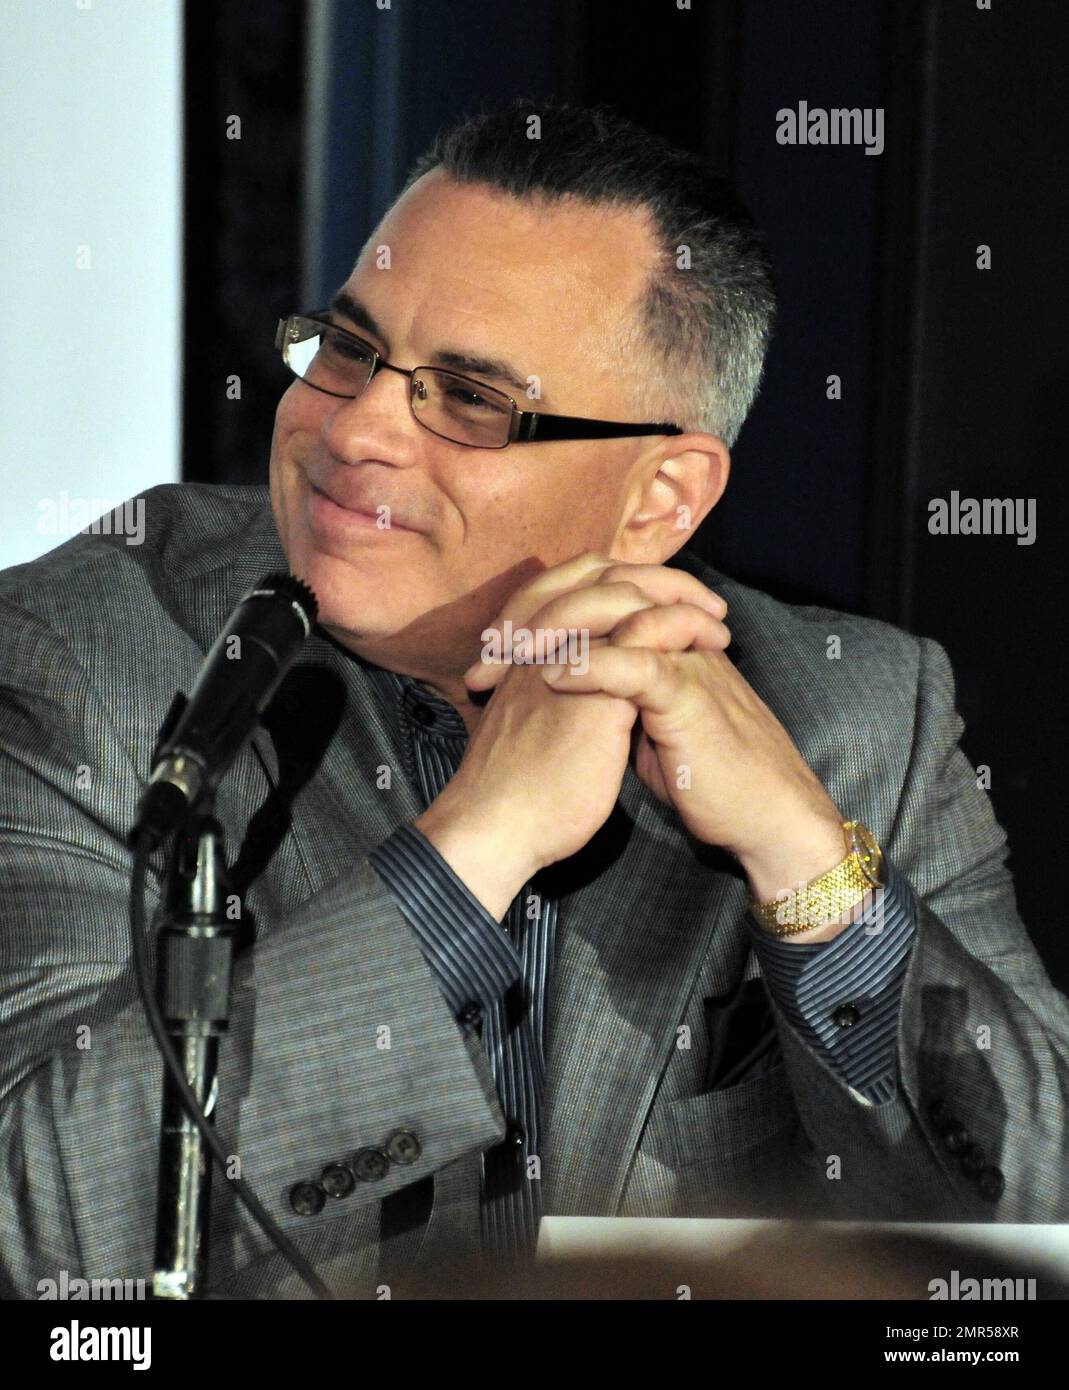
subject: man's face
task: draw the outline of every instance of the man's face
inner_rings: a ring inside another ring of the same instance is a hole
[[[371,660],[412,674],[461,672],[479,653],[479,635],[511,591],[540,571],[585,550],[611,550],[635,468],[652,447],[650,438],[513,444],[501,451],[471,448],[439,438],[415,421],[408,406],[409,380],[382,370],[354,401],[328,396],[295,379],[278,404],[271,454],[271,500],[290,568],[312,586],[320,601],[320,621],[339,641]],[[481,379],[508,392],[521,408],[606,419],[637,420],[630,366],[622,370],[619,349],[633,328],[633,306],[648,282],[655,248],[643,214],[561,204],[533,208],[480,186],[460,186],[437,169],[422,178],[388,214],[370,239],[344,287],[381,328],[381,337],[343,313],[335,314],[339,326],[357,332],[397,366],[434,365],[438,351],[507,360],[522,382],[538,377],[538,400],[485,373]],[[384,530],[329,501],[320,490],[355,508],[389,507],[393,525]]]

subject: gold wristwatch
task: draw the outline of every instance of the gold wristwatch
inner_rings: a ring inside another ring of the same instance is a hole
[[[814,929],[838,918],[884,884],[884,867],[882,851],[873,832],[858,820],[843,822],[846,857],[831,870],[794,891],[785,891],[774,901],[762,903],[751,902],[750,911],[761,926],[779,938]]]

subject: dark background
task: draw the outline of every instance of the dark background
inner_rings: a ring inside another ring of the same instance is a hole
[[[1067,768],[1061,618],[1066,608],[1066,491],[1061,475],[1069,417],[1064,232],[1069,206],[1065,153],[1069,8],[1063,0],[993,1],[989,12],[969,0],[705,0],[680,11],[673,0],[394,0],[386,11],[370,0],[186,0],[184,478],[265,482],[274,407],[288,380],[271,344],[279,315],[320,306],[343,279],[416,157],[444,123],[515,96],[605,102],[702,156],[735,181],[771,246],[782,310],[761,396],[734,452],[730,488],[693,543],[716,567],[791,602],[814,602],[879,617],[944,644],[954,666],[968,758],[990,766],[993,807],[1007,831],[1021,912],[1057,983],[1069,991],[1069,943],[1055,870],[1069,849],[1062,779]],[[885,152],[873,158],[858,147],[778,146],[775,113],[804,99],[811,106],[885,108]],[[955,489],[965,498],[1036,498],[1036,543],[1020,547],[1013,536],[930,536],[927,503]],[[827,400],[826,377],[842,377],[842,400]],[[978,245],[991,246],[992,269],[976,269]],[[226,139],[226,120],[241,116],[241,140]],[[227,377],[241,376],[241,400],[227,399]]]

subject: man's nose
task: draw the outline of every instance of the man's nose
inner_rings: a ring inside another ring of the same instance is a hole
[[[324,420],[323,437],[331,453],[343,461],[358,461],[369,456],[369,448],[374,444],[376,455],[400,461],[410,450],[412,441],[420,435],[420,429],[410,407],[410,379],[400,373],[386,369],[377,371],[357,397],[338,401],[337,406]]]

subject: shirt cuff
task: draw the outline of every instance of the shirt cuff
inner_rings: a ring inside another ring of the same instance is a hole
[[[917,925],[916,904],[909,884],[885,857],[886,882],[863,915],[830,941],[817,943],[793,943],[787,938],[775,938],[748,918],[762,971],[774,999],[793,1026],[811,1045],[821,1049],[834,1072],[867,1102],[881,1104],[895,1096],[897,1034],[903,984]]]
[[[423,834],[410,825],[403,825],[371,852],[368,859],[393,896],[406,920],[454,1015],[465,1027],[479,1025],[482,1015],[522,976],[522,960],[498,923]]]

